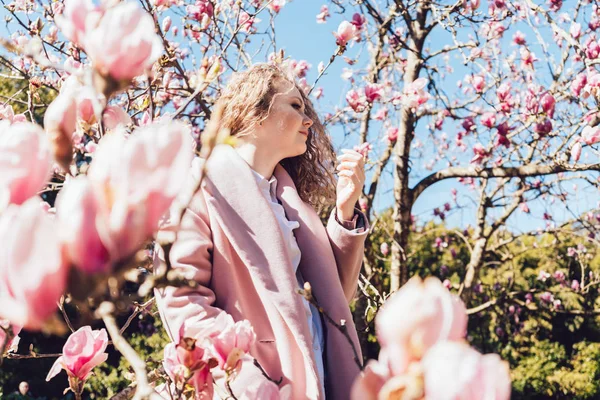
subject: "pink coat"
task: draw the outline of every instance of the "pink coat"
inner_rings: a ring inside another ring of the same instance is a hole
[[[170,288],[157,290],[157,303],[167,330],[173,340],[178,340],[180,329],[185,321],[186,336],[191,337],[223,309],[237,320],[248,319],[258,336],[250,353],[273,380],[283,379],[280,387],[290,383],[294,399],[324,399],[318,381],[309,328],[301,298],[297,293],[298,285],[276,217],[260,191],[250,168],[232,147],[222,145],[217,147],[208,162],[207,175],[185,214],[178,235],[170,254],[172,266],[185,272],[186,276],[199,284],[198,288]],[[283,167],[277,166],[275,173],[278,183],[277,194],[289,219],[300,222],[300,227],[294,231],[302,255],[299,268],[305,281],[311,283],[315,297],[330,316],[337,321],[345,321],[349,335],[361,358],[359,342],[348,303],[355,295],[368,227],[361,234],[346,230],[330,215],[326,230],[314,209],[300,199],[292,180]],[[324,353],[327,399],[348,399],[352,382],[359,372],[348,340],[335,328],[324,321],[325,348]],[[232,385],[234,395],[265,378],[250,361],[244,363],[241,372]],[[167,223],[163,231],[174,230]],[[158,257],[164,258],[159,250]]]

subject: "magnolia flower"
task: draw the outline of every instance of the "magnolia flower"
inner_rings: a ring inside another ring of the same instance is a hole
[[[242,357],[251,350],[249,349],[254,343],[256,336],[251,325],[248,320],[239,321],[234,323],[231,316],[227,314],[227,326],[215,335],[211,337],[214,355],[218,362],[220,367],[227,373],[232,373],[240,370],[242,366]]]
[[[398,136],[399,130],[397,127],[391,127],[387,130],[386,135],[386,137],[389,142],[393,142],[396,141]]]
[[[365,94],[366,100],[370,103],[372,103],[382,98],[384,89],[382,85],[378,84],[367,84],[365,88]]]
[[[332,33],[336,39],[336,44],[341,47],[346,46],[348,42],[355,37],[356,33],[356,27],[351,23],[347,21],[340,22],[337,32]]]
[[[575,162],[578,162],[580,158],[582,150],[582,146],[581,142],[577,141],[573,146],[571,149],[571,153],[572,157]]]
[[[163,364],[165,371],[174,383],[177,388],[182,388],[185,384],[189,383],[193,385],[197,396],[203,395],[203,398],[212,399],[214,389],[210,370],[212,362],[207,356],[205,349],[198,345],[197,340],[192,338],[181,338],[179,344],[171,343],[167,344],[164,350],[164,359]]]
[[[581,135],[582,140],[588,145],[592,145],[596,143],[600,142],[600,127],[595,127],[587,126],[583,128]]]
[[[510,399],[511,383],[508,364],[496,354],[482,355],[465,343],[455,342],[440,342],[430,349],[423,359],[422,364],[426,399],[446,399],[479,400],[490,399],[499,400]]]
[[[66,253],[77,267],[88,273],[106,272],[110,266],[106,261],[116,262],[132,255],[144,241],[157,230],[159,220],[183,187],[193,156],[194,143],[187,126],[178,122],[154,123],[138,129],[127,140],[121,131],[114,130],[100,141],[87,176],[66,183],[57,200],[57,217],[60,225],[61,239]]]
[[[56,23],[64,36],[69,40],[80,46],[84,45],[86,39],[86,35],[98,22],[105,11],[100,7],[95,5],[92,0],[65,0],[63,14],[54,16]]]
[[[0,215],[0,286],[0,318],[9,320],[13,324],[29,329],[40,329],[46,320],[57,308],[56,304],[63,292],[66,284],[67,266],[62,257],[58,240],[56,222],[40,207],[41,199],[34,197],[19,206],[11,204]]]
[[[548,92],[547,92],[541,97],[540,102],[541,106],[543,110],[549,117],[549,118],[553,118],[555,107],[556,102],[553,96]]]
[[[472,78],[472,85],[476,92],[478,93],[482,93],[484,88],[485,88],[485,79],[482,75],[477,75]]]
[[[0,171],[0,212],[9,204],[21,204],[41,190],[49,177],[51,168],[51,160],[48,142],[41,127],[28,122],[18,123],[11,125],[6,121],[0,121]]]
[[[437,278],[429,278],[423,281],[418,277],[414,277],[397,292],[389,298],[376,318],[376,332],[382,347],[379,359],[389,366],[391,371],[395,374],[402,374],[411,360],[420,359],[430,347],[440,340],[462,340],[466,334],[467,317],[465,306],[459,298],[448,291]]]
[[[18,346],[20,339],[18,335],[21,330],[21,327],[10,323],[10,321],[6,320],[0,320],[0,357],[2,357],[2,349],[5,352],[15,352],[18,350]],[[11,336],[9,340],[8,332],[11,331]]]
[[[73,157],[73,150],[71,138],[76,128],[77,108],[77,104],[72,92],[68,91],[59,94],[49,106],[44,116],[44,126],[51,144],[54,157],[63,170],[68,171]]]
[[[327,5],[322,5],[320,11],[320,12],[316,17],[316,22],[322,24],[322,23],[326,23],[326,19],[331,16],[330,15],[329,10]]]
[[[364,111],[366,104],[366,99],[365,95],[360,93],[352,88],[346,95],[346,99],[352,109],[356,112],[360,112]]]
[[[407,106],[411,108],[415,108],[425,103],[429,98],[429,94],[424,90],[428,82],[426,78],[418,78],[404,88],[404,94],[405,98],[404,101]]]
[[[105,109],[102,117],[103,123],[107,130],[111,130],[116,128],[120,125],[125,126],[131,125],[132,123],[131,117],[124,111],[122,107],[112,105],[108,105]]]
[[[155,32],[154,21],[148,13],[134,3],[118,3],[115,7],[108,9],[97,25],[92,29],[86,31],[84,43],[84,47],[93,64],[95,70],[105,77],[109,76],[113,79],[119,81],[128,81],[146,72],[159,57],[162,52],[162,41]]]
[[[382,254],[384,257],[388,255],[389,253],[389,247],[388,243],[385,242],[380,245],[380,250]]]
[[[15,115],[14,112],[13,108],[11,105],[7,104],[8,105],[0,105],[0,120],[6,120],[10,122],[12,125],[12,123],[23,122],[27,122],[27,118],[26,120],[25,114],[19,114]]]
[[[485,149],[482,144],[478,143],[476,143],[473,147],[474,156],[470,163],[481,164],[485,158],[489,156],[489,154]]]
[[[79,386],[91,375],[92,369],[106,361],[109,355],[105,352],[108,342],[108,338],[106,329],[94,330],[89,326],[84,326],[79,329],[70,335],[63,347],[62,355],[57,359],[51,368],[45,380],[48,381],[57,375],[63,369],[68,373],[70,384],[73,378]]]

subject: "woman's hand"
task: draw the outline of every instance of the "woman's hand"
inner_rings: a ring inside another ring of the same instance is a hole
[[[343,149],[343,154],[337,157],[339,164],[336,169],[337,169],[339,177],[336,190],[337,194],[336,207],[337,217],[339,221],[348,221],[352,219],[354,215],[354,207],[359,198],[363,188],[365,180],[364,164],[365,162],[364,157],[359,153],[353,150]]]

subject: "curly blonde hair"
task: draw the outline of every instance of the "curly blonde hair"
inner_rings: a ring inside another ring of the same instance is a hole
[[[335,155],[331,140],[319,118],[312,103],[291,75],[278,66],[271,64],[257,64],[242,72],[233,73],[218,102],[222,108],[222,114],[218,124],[219,128],[229,129],[232,136],[240,136],[249,133],[269,115],[273,99],[277,91],[276,82],[283,80],[290,82],[297,88],[301,95],[305,105],[305,114],[314,122],[309,130],[306,153],[298,156],[284,159],[280,163],[290,175],[295,184],[300,198],[319,210],[333,205],[335,200],[335,179],[333,173],[335,161]]]

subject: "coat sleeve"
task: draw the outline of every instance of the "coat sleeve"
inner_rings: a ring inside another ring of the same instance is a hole
[[[355,208],[356,225],[356,229],[349,229],[341,224],[336,217],[335,208],[330,215],[327,226],[327,231],[330,243],[335,257],[338,273],[346,299],[349,302],[353,299],[357,289],[359,275],[362,263],[364,251],[364,243],[369,231],[369,225],[366,216],[359,210]]]
[[[176,239],[171,248],[169,255],[172,269],[183,273],[187,279],[195,281],[197,287],[168,287],[155,289],[156,302],[165,328],[172,341],[178,343],[181,337],[202,337],[204,332],[212,330],[214,326],[219,326],[216,317],[226,311],[214,306],[216,296],[211,287],[213,243],[206,203],[200,190],[182,217]],[[253,358],[246,354],[242,359],[242,368],[231,386],[235,394],[241,394],[250,386],[259,384],[266,379],[254,364]],[[223,372],[217,367],[211,370],[216,384],[222,391],[225,387]],[[154,257],[154,268],[164,267],[164,254],[162,248],[157,245]],[[172,233],[178,228],[167,221],[158,234]]]

